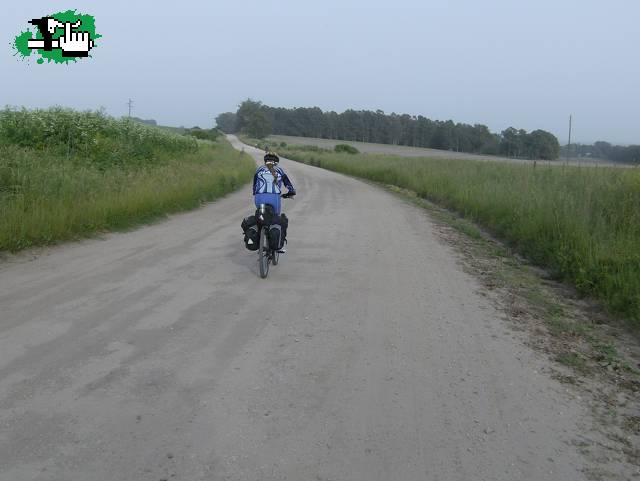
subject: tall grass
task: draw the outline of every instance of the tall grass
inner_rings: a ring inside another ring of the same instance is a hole
[[[613,311],[629,317],[636,328],[640,328],[640,169],[562,167],[541,165],[536,166],[493,162],[399,157],[363,154],[350,155],[325,152],[310,152],[287,146],[282,153],[298,161],[363,178],[412,190],[421,196],[454,210],[488,228],[495,234],[511,242],[518,250],[536,263],[552,268],[559,278],[572,282],[581,293],[598,296]]]
[[[24,147],[36,151],[45,151],[49,154],[58,154],[75,160],[101,165],[117,164],[121,165],[148,164],[162,159],[162,154],[178,154],[191,153],[197,151],[197,143],[194,138],[178,135],[128,119],[115,119],[99,111],[80,112],[57,107],[44,110],[17,110],[6,108],[0,111],[0,145]]]
[[[15,251],[26,247],[91,235],[100,231],[125,228],[160,217],[164,214],[192,208],[229,192],[251,178],[255,166],[249,157],[237,152],[224,140],[199,143],[193,139],[125,120],[112,119],[99,112],[77,112],[61,109],[40,111],[12,110],[0,111],[0,250]]]

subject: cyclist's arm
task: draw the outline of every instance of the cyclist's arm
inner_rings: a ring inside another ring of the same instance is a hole
[[[288,191],[288,193],[295,195],[296,192],[294,187],[287,175],[287,174],[283,172],[282,177],[283,182],[286,187],[287,187]]]
[[[253,195],[256,195],[257,193],[256,188],[257,190],[258,174],[259,170],[258,169],[254,175],[253,182]]]

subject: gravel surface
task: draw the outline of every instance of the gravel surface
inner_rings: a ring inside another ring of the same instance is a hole
[[[463,270],[453,249],[437,236],[426,212],[379,188],[333,172],[282,160],[300,195],[283,205],[290,218],[288,251],[264,281],[257,276],[257,254],[243,248],[240,220],[253,211],[250,186],[204,207],[131,232],[20,254],[0,264],[0,481],[260,480],[399,480],[580,480],[586,461],[574,443],[590,420],[588,410],[545,372],[549,361],[525,346],[494,305],[479,293],[479,281]]]

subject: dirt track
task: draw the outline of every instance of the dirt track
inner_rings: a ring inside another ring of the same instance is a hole
[[[426,213],[387,192],[351,178],[284,160],[300,196],[284,205],[291,220],[289,251],[264,281],[256,275],[256,255],[243,249],[239,221],[253,210],[248,186],[206,207],[139,230],[45,250],[35,259],[23,254],[0,267],[0,481],[75,480],[345,480],[582,480],[585,461],[574,445],[589,420],[589,412],[543,372],[547,361],[524,346],[493,305],[478,293],[478,281],[462,271],[452,248],[439,240]]]

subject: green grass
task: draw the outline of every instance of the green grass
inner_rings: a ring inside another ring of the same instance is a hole
[[[610,343],[605,344],[599,344],[595,346],[598,353],[601,361],[609,363],[616,362],[620,357],[614,344]]]
[[[0,111],[0,251],[15,251],[28,247],[93,235],[103,231],[125,229],[160,218],[168,213],[189,209],[230,192],[250,179],[255,166],[249,156],[236,151],[223,138],[213,142],[203,142],[125,120],[115,120],[97,112],[77,112],[61,109],[41,111],[5,111]]]
[[[579,371],[584,372],[587,368],[585,360],[578,354],[574,352],[562,352],[556,356],[556,361],[560,362],[560,363],[573,368]]]
[[[550,268],[557,278],[572,282],[581,293],[599,297],[609,309],[628,318],[633,327],[640,330],[640,169],[562,167],[462,160],[415,158],[369,154],[344,154],[286,146],[277,149],[282,155],[308,164],[410,190],[422,197],[441,205],[486,228],[495,235],[506,240],[518,251],[536,263]]]

